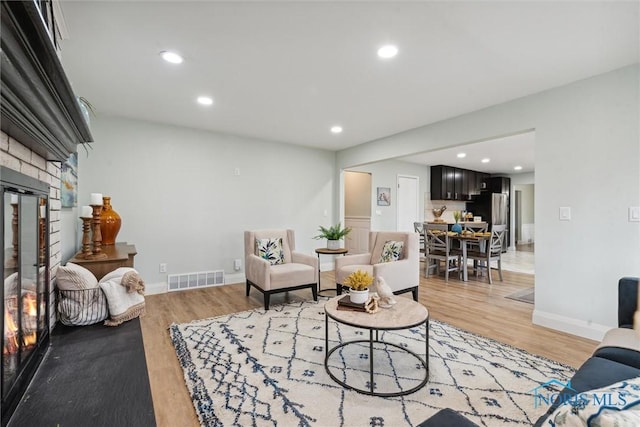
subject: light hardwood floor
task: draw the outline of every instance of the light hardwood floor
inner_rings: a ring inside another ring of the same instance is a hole
[[[477,280],[471,278],[466,284],[453,277],[447,284],[443,278],[432,277],[421,279],[419,300],[429,309],[431,319],[443,321],[455,326],[575,367],[579,366],[588,358],[595,348],[596,342],[533,325],[531,321],[533,305],[505,298],[508,294],[533,286],[533,275],[504,272],[504,282],[497,281],[497,272],[491,287],[484,278]],[[141,319],[143,338],[157,423],[159,427],[195,426],[199,424],[184,382],[183,374],[171,343],[167,329],[171,323],[180,323],[262,307],[262,296],[253,289],[250,297],[245,297],[243,283],[226,286],[148,296],[146,300],[147,315]],[[271,296],[271,305],[287,301],[312,299],[310,291],[306,290]],[[333,272],[322,272],[322,289],[335,287]]]

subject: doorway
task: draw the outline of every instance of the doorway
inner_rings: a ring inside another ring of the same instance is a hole
[[[419,221],[419,177],[404,175],[397,175],[397,220],[396,231],[414,232],[414,222]]]
[[[371,226],[372,184],[372,178],[370,173],[346,171],[344,173],[344,185],[345,227],[350,227],[352,230],[345,240],[345,247],[350,254],[368,253],[369,233]]]
[[[535,201],[534,196],[535,192],[535,188],[534,184],[520,184],[514,185],[515,195],[515,223],[516,227],[515,234],[515,246],[517,251],[534,252],[535,238]]]

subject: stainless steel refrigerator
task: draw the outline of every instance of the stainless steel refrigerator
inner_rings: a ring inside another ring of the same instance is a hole
[[[473,196],[473,202],[467,203],[466,206],[468,211],[472,212],[474,216],[481,216],[483,221],[487,222],[489,226],[489,231],[493,225],[506,225],[507,229],[503,243],[503,252],[506,252],[508,246],[510,226],[509,203],[509,198],[507,194],[501,193],[493,193],[484,191],[479,195]]]

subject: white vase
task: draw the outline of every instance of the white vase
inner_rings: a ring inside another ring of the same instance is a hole
[[[340,240],[327,240],[327,249],[334,250],[340,249]]]
[[[369,296],[369,289],[364,290],[360,291],[352,289],[349,290],[350,301],[353,303],[359,304],[363,304],[368,300]]]

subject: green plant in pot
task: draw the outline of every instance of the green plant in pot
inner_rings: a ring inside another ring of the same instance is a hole
[[[340,241],[345,237],[351,232],[351,228],[349,227],[342,228],[341,223],[331,226],[328,228],[321,226],[319,228],[320,235],[314,236],[314,239],[327,239],[327,249],[340,249]]]
[[[451,229],[453,232],[460,233],[462,232],[462,227],[459,223],[459,221],[461,217],[461,212],[459,211],[453,211],[453,214],[455,222]]]

